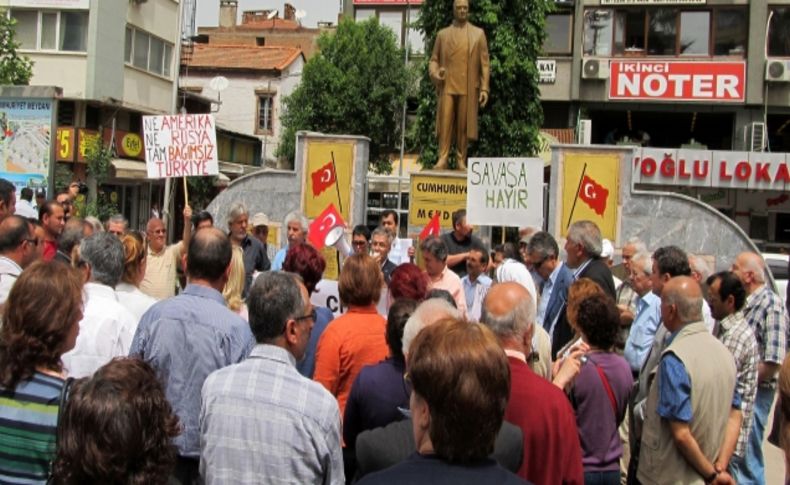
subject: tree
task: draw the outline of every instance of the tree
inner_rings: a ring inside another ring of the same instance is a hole
[[[26,56],[22,56],[18,55],[17,50],[21,44],[15,40],[15,30],[16,20],[8,16],[5,10],[0,9],[0,85],[27,85],[32,77],[32,68],[33,62]]]
[[[470,22],[483,29],[486,34],[490,56],[490,94],[488,104],[479,114],[479,139],[469,145],[469,157],[532,156],[539,150],[539,132],[543,119],[538,82],[539,74],[536,61],[542,50],[542,44],[545,37],[545,16],[553,7],[552,0],[470,0]],[[435,133],[436,119],[436,93],[428,75],[428,64],[438,30],[451,24],[453,17],[453,0],[425,0],[421,7],[420,18],[417,24],[425,39],[426,50],[419,90],[416,122],[410,131],[410,149],[420,151],[420,163],[426,167],[432,167],[439,157]]]
[[[376,18],[359,23],[347,18],[341,21],[335,33],[324,33],[318,40],[319,53],[309,60],[303,69],[301,83],[293,93],[284,100],[286,108],[281,118],[283,129],[277,155],[293,160],[295,149],[295,133],[299,130],[309,130],[335,134],[361,135],[370,138],[370,162],[388,166],[387,155],[400,145],[400,118],[408,84],[408,71],[404,63],[403,52],[397,47],[394,33],[388,28],[381,26]]]

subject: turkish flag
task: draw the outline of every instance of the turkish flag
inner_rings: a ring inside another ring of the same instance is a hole
[[[311,174],[313,187],[312,188],[313,195],[317,197],[336,182],[336,175],[333,163],[331,161]]]
[[[578,196],[583,201],[600,216],[604,214],[609,193],[609,190],[599,184],[593,179],[585,174],[580,189]]]
[[[440,211],[436,211],[436,212],[428,224],[424,228],[419,236],[420,242],[432,236],[440,236]]]
[[[316,249],[321,250],[326,244],[326,238],[329,233],[334,227],[339,226],[345,227],[345,223],[341,215],[336,209],[334,205],[330,204],[310,225],[308,230],[309,236],[309,240]]]

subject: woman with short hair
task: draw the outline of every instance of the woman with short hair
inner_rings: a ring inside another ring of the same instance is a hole
[[[0,337],[0,447],[0,483],[46,483],[49,474],[50,462],[54,459],[58,415],[66,376],[61,359],[63,354],[74,348],[79,330],[79,323],[83,316],[83,280],[79,272],[62,263],[38,261],[27,268],[19,277],[11,290],[4,309]]]
[[[64,410],[58,433],[58,447],[54,470],[54,482],[58,484],[166,484],[175,464],[176,451],[171,439],[180,433],[179,422],[165,396],[164,389],[150,365],[136,358],[116,358],[98,369],[94,375],[75,382]]]
[[[364,365],[375,364],[388,356],[388,350],[385,338],[386,321],[377,311],[376,307],[384,281],[380,267],[376,260],[366,254],[355,254],[346,259],[341,271],[338,282],[339,295],[342,304],[347,307],[347,311],[331,323],[322,334],[318,342],[314,380],[320,383],[337,398],[341,416],[344,412],[346,403],[353,383]]]
[[[613,300],[602,293],[588,296],[577,303],[574,318],[574,325],[580,334],[582,341],[590,348],[585,355],[586,360],[569,391],[569,396],[575,411],[581,446],[586,484],[616,485],[620,483],[620,458],[623,452],[618,429],[624,418],[629,395],[633,387],[633,377],[628,362],[615,351],[619,328],[619,312]]]
[[[360,483],[382,485],[412,483],[424,483],[434,485],[455,484],[514,484],[529,483],[499,466],[490,456],[497,434],[502,424],[510,388],[510,372],[507,359],[494,334],[482,324],[455,319],[445,319],[420,331],[409,347],[408,356],[409,379],[412,385],[410,404],[414,436],[417,452],[401,463],[383,471],[366,476]]]

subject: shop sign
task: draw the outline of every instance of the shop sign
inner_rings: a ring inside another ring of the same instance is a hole
[[[75,153],[76,133],[74,127],[58,127],[56,131],[56,146],[55,151],[56,161],[63,162],[73,162]]]
[[[601,0],[601,5],[613,5],[617,6],[632,5],[702,5],[706,4],[707,0]]]
[[[718,62],[610,61],[610,77],[609,100],[644,100],[710,102],[741,102],[745,100],[745,62]]]
[[[633,183],[655,185],[694,186],[698,187],[773,190],[781,191],[790,186],[790,157],[785,153],[748,152],[675,149],[644,148],[637,151],[633,159]]]
[[[56,9],[89,9],[89,0],[10,0],[10,6],[13,7],[39,8]]]
[[[405,5],[421,5],[423,2],[423,0],[354,0],[353,3],[355,5]]]
[[[485,225],[510,225],[516,220],[522,225],[541,227],[543,223],[543,193],[542,188],[544,162],[539,158],[472,158],[468,160],[467,183],[467,219],[470,224]]]
[[[452,229],[452,213],[460,209],[467,209],[467,178],[463,177],[427,175],[419,173],[412,173],[410,187],[409,225],[421,227],[427,225],[431,220],[436,212],[440,212],[440,227],[447,229]]]
[[[99,138],[99,134],[97,130],[83,129],[82,128],[77,130],[77,162],[86,163],[86,152],[89,145]]]
[[[537,66],[539,74],[539,83],[544,84],[551,84],[555,83],[556,79],[556,60],[542,60],[537,60]]]
[[[40,98],[0,98],[0,176],[14,184],[19,192],[23,187],[46,187],[48,175],[50,171],[51,151],[51,137],[53,113],[53,99]]]

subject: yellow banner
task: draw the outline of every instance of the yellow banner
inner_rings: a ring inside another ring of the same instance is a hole
[[[334,204],[347,224],[351,224],[351,211],[353,180],[353,161],[354,145],[353,141],[345,142],[331,142],[307,140],[307,160],[305,166],[305,180],[303,193],[305,214],[310,220],[321,214],[329,204]],[[334,172],[337,185],[331,181],[332,174],[330,170]],[[334,155],[334,167],[331,166]]]
[[[563,152],[562,218],[560,222],[560,232],[564,237],[571,223],[581,220],[589,220],[597,224],[604,238],[617,241],[617,213],[619,205],[619,184],[620,156],[616,153],[584,152]]]
[[[460,209],[466,209],[467,189],[467,181],[466,176],[460,177],[448,177],[418,174],[411,174],[409,224],[413,226],[425,226],[431,219],[436,211],[441,211],[440,224],[443,228],[452,229],[452,213]]]

